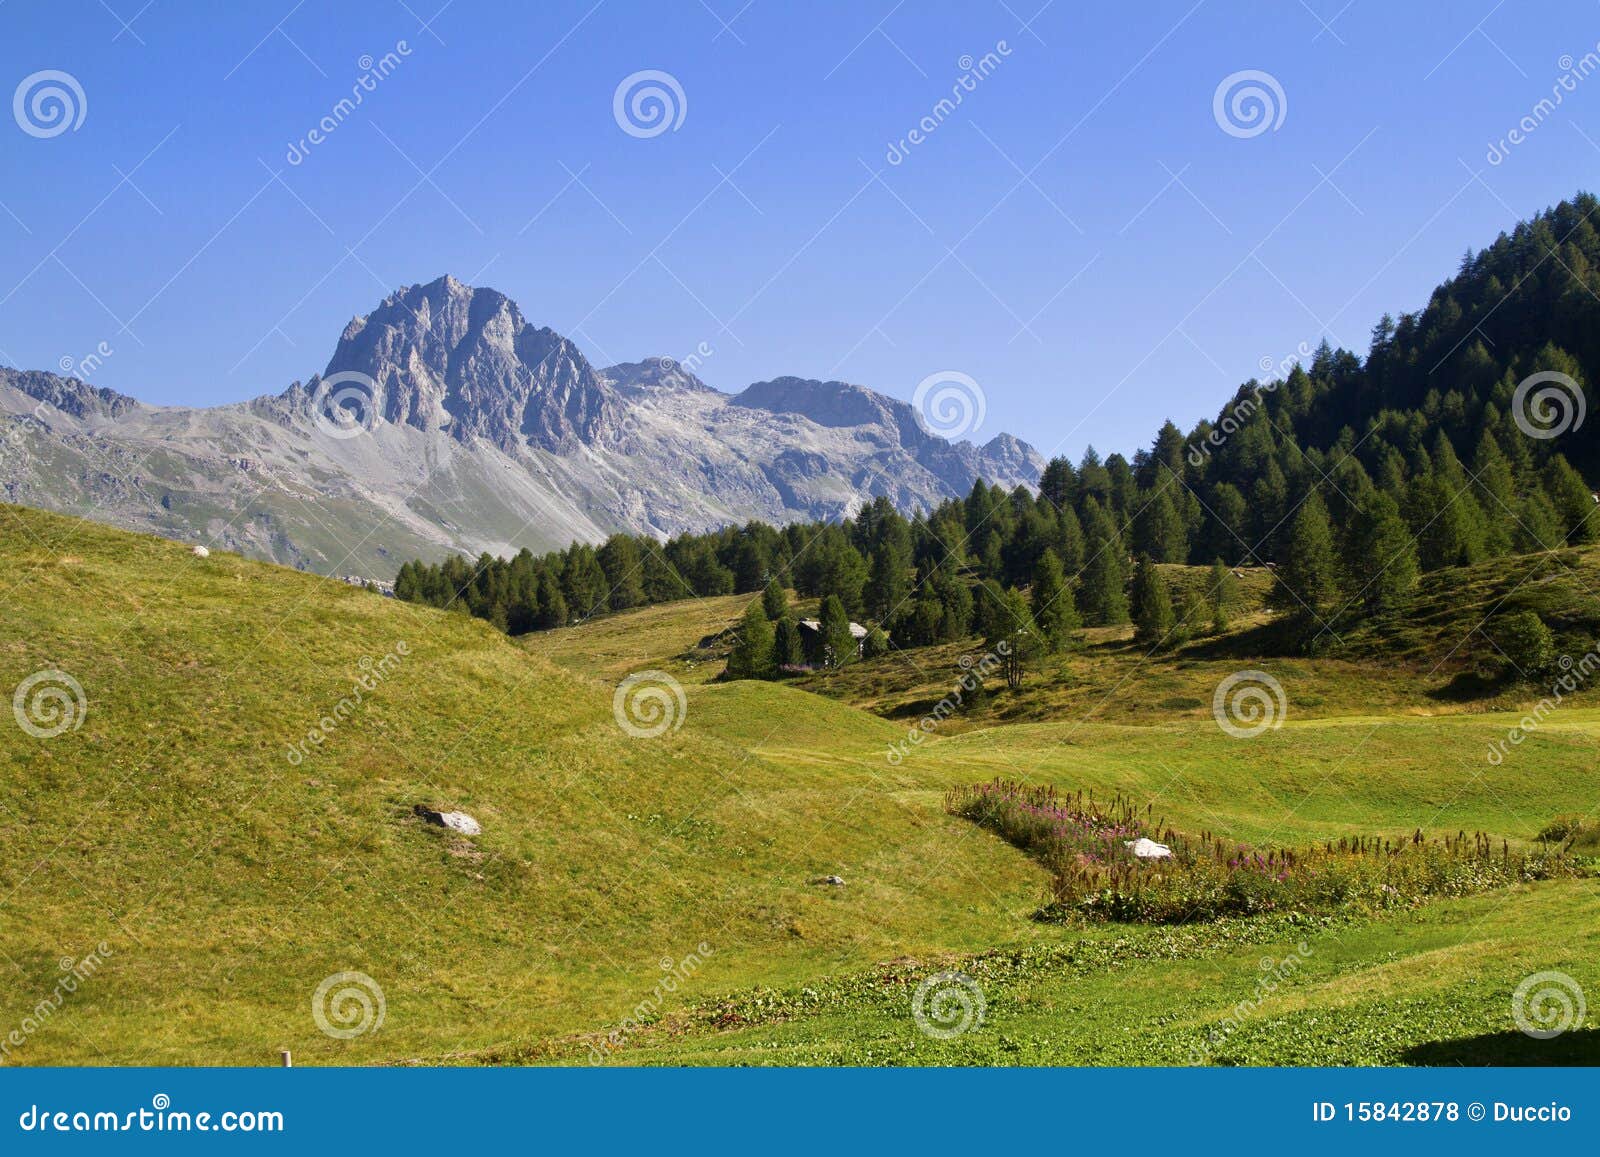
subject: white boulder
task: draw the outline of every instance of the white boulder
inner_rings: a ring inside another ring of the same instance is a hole
[[[1144,837],[1131,841],[1125,841],[1125,846],[1129,848],[1135,857],[1141,859],[1160,859],[1171,858],[1173,853],[1169,847]]]
[[[440,812],[417,805],[414,812],[426,822],[452,830],[464,835],[475,836],[481,834],[482,828],[478,821],[466,813],[457,811]]]
[[[192,549],[193,555],[200,558],[204,558],[209,557],[209,551],[207,547],[203,545],[197,544]]]

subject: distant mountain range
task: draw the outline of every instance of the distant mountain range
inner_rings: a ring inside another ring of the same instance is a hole
[[[1008,487],[1037,484],[1045,461],[1031,446],[1003,433],[980,447],[928,433],[912,406],[856,385],[783,376],[729,396],[666,358],[595,369],[571,340],[526,321],[512,299],[447,277],[400,290],[346,327],[323,373],[280,394],[213,408],[156,407],[57,373],[0,370],[0,495],[10,501],[219,547],[313,571],[387,578],[408,558],[550,549],[620,530],[664,536],[757,519],[774,523],[843,517],[879,494],[910,512],[965,493],[979,476]]]

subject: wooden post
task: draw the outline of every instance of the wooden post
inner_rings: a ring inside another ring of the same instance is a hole
[[[282,1067],[287,1068],[292,1067],[291,1050],[285,1049],[281,1051],[281,1057]]]

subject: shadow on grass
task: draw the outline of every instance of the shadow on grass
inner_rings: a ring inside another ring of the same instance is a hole
[[[1426,691],[1427,696],[1437,701],[1460,703],[1493,698],[1505,692],[1510,685],[1503,679],[1490,677],[1474,671],[1463,671],[1456,674],[1447,685]]]
[[[1412,1047],[1403,1054],[1407,1064],[1429,1066],[1600,1066],[1600,1029],[1580,1029],[1546,1040],[1532,1038],[1519,1031],[1502,1032],[1455,1040],[1430,1042]]]

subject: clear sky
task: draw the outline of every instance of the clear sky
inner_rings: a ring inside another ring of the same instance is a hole
[[[1007,429],[1048,452],[1136,450],[1167,416],[1186,426],[1215,412],[1239,383],[1324,337],[1362,352],[1380,314],[1418,308],[1467,249],[1594,181],[1600,162],[1600,73],[1570,80],[1600,39],[1597,4],[1324,0],[1087,4],[1017,0],[805,2],[566,0],[181,3],[177,0],[3,0],[0,12],[0,97],[44,69],[68,73],[83,94],[70,128],[24,96],[0,122],[0,363],[48,370],[108,347],[90,380],[160,404],[214,404],[276,391],[323,368],[343,325],[397,287],[449,273],[516,298],[528,318],[573,337],[597,364],[706,349],[700,375],[726,391],[781,374],[847,379],[906,399],[929,373],[970,374],[988,399],[979,441]],[[684,95],[670,129],[616,119],[613,99],[623,78],[647,69],[669,73]],[[1274,127],[1217,118],[1213,99],[1223,78],[1248,69],[1271,74]],[[1537,126],[1493,164],[1486,154],[1527,116]],[[376,69],[358,107],[334,111]],[[1561,105],[1535,112],[1567,74]],[[917,144],[907,136],[925,116],[935,127]],[[959,106],[935,111],[967,75]],[[325,116],[335,127],[316,142],[307,136]]]

